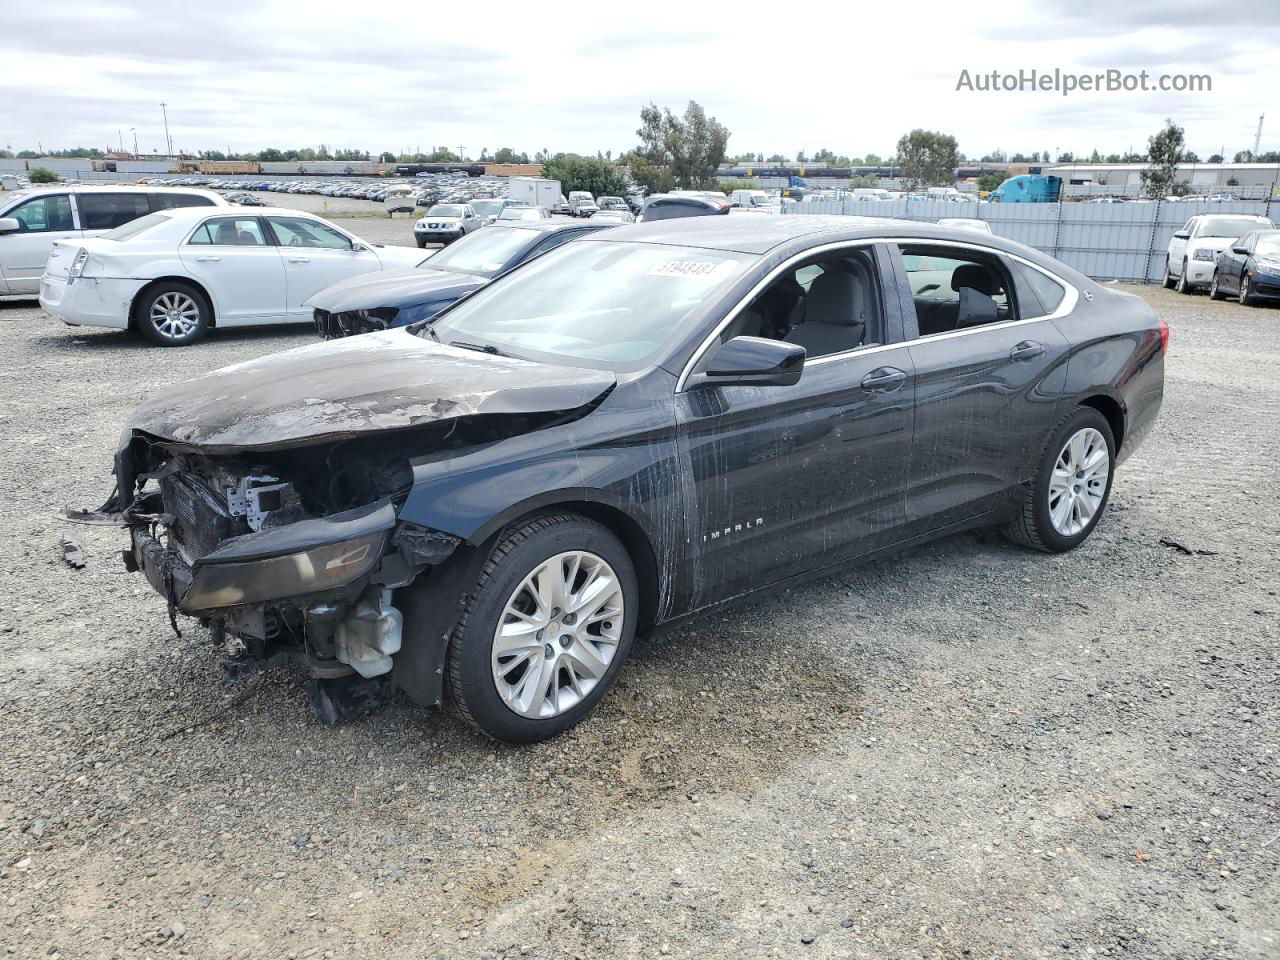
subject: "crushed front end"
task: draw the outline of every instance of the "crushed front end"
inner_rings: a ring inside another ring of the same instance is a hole
[[[226,643],[234,663],[293,658],[320,684],[312,690],[320,714],[331,721],[359,711],[337,698],[346,689],[368,700],[368,685],[358,681],[388,677],[403,641],[403,617],[394,604],[395,592],[450,558],[460,539],[397,520],[398,510],[413,483],[408,450],[385,438],[376,444],[366,437],[312,447],[211,454],[136,432],[128,433],[116,458],[117,492],[114,504],[128,526],[130,541],[123,557],[127,570],[141,572],[166,600],[175,631],[179,614],[197,619]]]
[[[316,307],[313,311],[313,319],[318,335],[323,339],[329,340],[389,329],[395,326],[403,326],[407,321],[396,322],[400,310],[395,307],[384,307],[333,312]]]

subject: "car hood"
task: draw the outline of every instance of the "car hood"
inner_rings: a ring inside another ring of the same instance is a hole
[[[428,222],[449,225],[462,224],[462,218],[427,215],[423,215],[418,222]]]
[[[442,299],[457,299],[485,284],[486,279],[469,274],[426,268],[414,269],[397,269],[359,275],[329,286],[311,296],[305,305],[335,313],[384,307],[400,307]]]
[[[440,344],[398,329],[319,343],[227,367],[162,391],[135,410],[128,429],[213,454],[256,449],[275,449],[417,426],[471,415],[544,413],[575,410],[597,399],[617,383],[611,372],[518,360]]]

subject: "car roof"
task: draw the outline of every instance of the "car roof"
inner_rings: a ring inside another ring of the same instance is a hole
[[[604,236],[582,237],[582,242],[635,242],[663,244],[759,255],[771,253],[789,256],[820,244],[881,238],[937,241],[981,246],[1020,256],[1078,284],[1089,283],[1088,278],[1062,263],[1032,248],[996,235],[978,232],[966,227],[950,227],[919,221],[863,216],[781,214],[776,216],[757,215],[731,216],[697,216],[615,226]]]
[[[483,229],[487,230],[495,228],[528,230],[544,233],[551,233],[574,229],[588,229],[590,225],[580,220],[542,219],[540,220],[518,220],[496,221]]]
[[[110,185],[67,183],[33,185],[23,188],[19,191],[8,191],[12,196],[21,193],[24,197],[28,197],[52,193],[116,193],[137,191],[152,192],[168,192],[203,195],[215,197],[219,195],[211,190],[194,187],[171,187],[159,185],[123,183]]]
[[[246,212],[237,214],[237,208],[229,206],[213,210],[206,206],[194,207],[177,207],[156,212],[176,221],[192,221],[211,216],[225,217],[229,216],[254,217],[266,215],[277,215],[300,216],[311,219],[324,220],[319,215],[302,210],[272,206],[254,207],[252,213]]]

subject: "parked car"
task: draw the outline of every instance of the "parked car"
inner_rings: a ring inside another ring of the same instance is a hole
[[[626,202],[623,198],[614,196],[602,196],[596,199],[596,205],[599,211],[612,210],[630,210]]]
[[[418,249],[370,244],[327,221],[302,211],[265,207],[254,213],[200,208],[177,208],[143,217],[98,238],[56,241],[40,284],[40,304],[49,313],[70,325],[104,326],[137,331],[161,346],[180,346],[197,342],[212,328],[312,321],[312,311],[303,304],[317,291],[337,281],[364,273],[417,265],[425,258]]]
[[[423,248],[429,243],[437,243],[447,245],[482,227],[482,223],[469,203],[444,203],[434,205],[414,225],[415,240],[419,248]]]
[[[570,214],[570,209],[568,201],[562,194],[558,200],[552,208],[553,214]]]
[[[637,220],[629,210],[625,209],[602,209],[591,215],[588,219],[593,222],[605,222],[617,224],[633,223]]]
[[[122,225],[156,211],[185,206],[226,206],[226,201],[210,191],[161,187],[108,187],[73,185],[55,185],[6,195],[0,200],[0,295],[37,294],[40,290],[40,279],[55,242],[62,240],[70,241],[100,236]]]
[[[1189,218],[1170,240],[1167,251],[1163,284],[1165,288],[1176,288],[1180,293],[1189,294],[1199,287],[1207,287],[1211,282],[1218,253],[1244,234],[1261,228],[1272,229],[1275,225],[1264,216],[1227,214],[1199,214]]]
[[[727,215],[732,208],[723,196],[718,200],[699,195],[685,194],[656,194],[649,197],[638,218],[645,222],[660,220],[717,215]]]
[[[492,737],[511,742],[542,741],[582,719],[616,682],[635,637],[671,620],[971,527],[999,526],[1014,542],[1053,553],[1082,545],[1104,515],[1115,471],[1149,434],[1161,406],[1168,328],[1139,297],[1109,289],[1035,250],[1005,240],[926,224],[812,216],[745,219],[694,218],[621,227],[565,245],[477,291],[427,323],[265,356],[163,390],[133,413],[115,456],[116,491],[104,507],[129,528],[125,568],[142,572],[175,614],[201,618],[219,637],[236,638],[246,657],[292,656],[315,678],[313,702],[322,719],[349,717],[393,684],[422,706],[441,703],[447,686],[463,720]],[[1055,587],[1070,591],[1073,572],[1062,567]]]
[[[244,193],[242,194],[231,194],[223,197],[230,203],[243,206],[267,206],[267,203],[261,199],[251,194]]]
[[[1237,294],[1240,304],[1249,305],[1260,301],[1280,299],[1280,230],[1258,230],[1246,234],[1221,251],[1217,256],[1209,292],[1212,299],[1224,299],[1228,293]]]
[[[992,232],[989,223],[983,220],[974,218],[941,218],[937,220],[938,226],[953,227],[973,230],[990,235]]]
[[[509,202],[503,198],[484,198],[472,200],[470,205],[479,219],[482,225],[488,225],[497,220]]]
[[[568,211],[570,215],[577,217],[585,216],[595,212],[598,208],[591,193],[587,191],[571,191],[568,195]]]
[[[550,211],[543,207],[515,205],[509,205],[497,216],[497,222],[535,220],[544,220],[553,218]]]
[[[473,233],[424,261],[416,269],[392,271],[349,279],[320,291],[309,300],[320,337],[330,339],[402,326],[434,316],[457,300],[511,270],[571,240],[583,237],[613,224],[593,222],[579,223],[561,219],[494,223],[493,228]]]

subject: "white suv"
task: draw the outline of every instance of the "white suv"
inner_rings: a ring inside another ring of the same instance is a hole
[[[189,206],[224,206],[226,202],[216,194],[203,190],[120,185],[116,186],[52,185],[0,196],[0,296],[35,294],[39,292],[40,280],[53,245],[58,240],[97,236],[154,211]]]
[[[1165,288],[1176,288],[1179,292],[1188,294],[1198,287],[1208,287],[1211,282],[1218,253],[1230,246],[1233,240],[1261,228],[1270,229],[1274,226],[1268,218],[1255,215],[1201,214],[1190,217],[1182,227],[1174,233],[1168,247],[1163,283]]]

